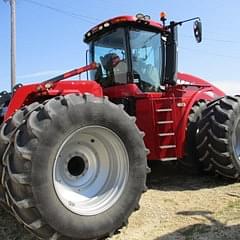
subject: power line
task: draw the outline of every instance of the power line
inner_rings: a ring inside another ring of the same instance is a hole
[[[196,49],[192,49],[183,47],[179,47],[179,49],[184,50],[190,52],[196,52],[200,54],[209,55],[220,57],[235,59],[236,59],[240,60],[240,57],[236,56],[227,55],[221,54],[216,53],[207,51],[203,50],[205,51],[197,51]]]
[[[240,43],[240,41],[225,40],[221,39],[207,38],[205,39],[208,40],[218,42],[226,43],[230,43],[233,44],[231,43],[238,44]]]
[[[80,14],[75,13],[58,8],[54,7],[50,5],[44,4],[34,0],[24,0],[22,1],[28,2],[41,7],[57,12],[71,17],[81,19],[81,20],[92,24],[95,24],[100,20],[95,18],[90,17]]]
[[[90,23],[96,24],[96,22],[101,21],[100,19],[96,18],[89,17],[81,14],[78,14],[68,11],[58,8],[54,7],[50,5],[44,4],[34,0],[21,0],[27,2],[28,2],[41,7],[46,8],[53,11],[66,15],[72,17],[80,19],[83,21]],[[240,59],[239,57],[235,56],[224,55],[216,53],[208,52],[204,51],[204,53],[203,52],[199,52],[201,55],[201,53],[203,54],[214,55],[214,56],[230,58],[236,59]],[[239,44],[240,42],[238,41],[226,40],[210,38],[205,38],[206,40],[218,42],[229,43],[233,44],[231,43]],[[180,49],[188,51],[195,51],[196,53],[196,50],[182,47]],[[183,37],[188,38],[192,38],[192,36],[188,35],[183,35]],[[11,0],[7,0],[5,1],[10,1],[11,3]]]
[[[83,21],[94,24],[99,23],[97,22],[102,21],[102,19],[90,17],[85,15],[79,14],[61,9],[59,8],[54,7],[50,5],[44,4],[34,0],[21,0],[23,1],[31,3],[37,5],[41,7],[46,8],[59,13],[76,18],[80,19]],[[207,40],[217,42],[239,44],[240,42],[238,41],[227,40],[211,38],[204,38]],[[183,35],[183,37],[188,38],[192,38],[192,36],[188,35]]]
[[[79,13],[78,12],[83,10],[81,9],[80,11],[77,5],[76,7],[76,0],[72,0],[75,4],[72,5],[69,0],[64,0],[65,2],[64,4],[62,0],[61,3],[61,8],[63,8],[67,6],[68,10],[68,12],[72,12],[77,13],[75,12]],[[103,21],[103,19],[101,18],[99,18],[95,16],[94,17],[86,15],[80,14],[78,14],[84,17],[85,18],[99,22],[99,21]]]
[[[214,38],[204,37],[205,40],[211,41],[224,43],[235,44],[239,44],[240,42],[240,41],[236,41],[228,40],[218,39]],[[192,36],[188,35],[182,35],[181,33],[181,37],[188,38],[194,38]]]

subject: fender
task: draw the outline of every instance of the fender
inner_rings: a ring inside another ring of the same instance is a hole
[[[23,107],[37,101],[41,103],[48,99],[61,95],[65,95],[73,93],[81,94],[82,93],[89,93],[94,95],[98,97],[103,97],[103,92],[102,88],[99,84],[94,81],[82,81],[76,80],[78,81],[68,81],[48,82],[44,82],[40,84],[32,84],[21,87],[17,89],[12,98],[9,104],[8,109],[4,117],[4,122],[15,113],[14,112]]]

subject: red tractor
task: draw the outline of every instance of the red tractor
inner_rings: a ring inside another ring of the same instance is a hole
[[[43,82],[24,86],[17,86],[12,93],[2,92],[0,100],[1,125],[0,134],[1,175],[0,196],[2,204],[29,230],[42,239],[61,240],[76,239],[85,240],[109,237],[126,224],[131,213],[140,207],[138,203],[142,193],[146,190],[146,176],[149,171],[146,160],[157,161],[178,161],[188,168],[216,172],[226,177],[238,179],[240,172],[240,98],[227,96],[220,90],[204,80],[187,74],[177,73],[177,27],[187,21],[194,20],[194,31],[197,42],[201,41],[201,23],[199,18],[165,24],[166,18],[162,15],[161,22],[151,21],[149,17],[139,13],[136,17],[130,16],[117,17],[101,23],[86,33],[84,41],[90,46],[87,56],[88,65]],[[88,72],[90,80],[68,80],[72,76]]]

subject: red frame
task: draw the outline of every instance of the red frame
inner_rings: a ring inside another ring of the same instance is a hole
[[[137,125],[146,134],[144,138],[146,146],[150,151],[148,158],[150,160],[167,160],[175,158],[182,158],[184,155],[186,127],[187,127],[189,114],[192,107],[197,101],[202,100],[212,101],[214,99],[225,95],[222,91],[202,79],[192,76],[188,74],[178,73],[178,79],[182,82],[175,86],[166,86],[165,91],[154,93],[143,93],[136,84],[117,85],[103,89],[99,84],[94,81],[61,81],[89,70],[96,69],[97,65],[93,63],[85,67],[79,68],[38,84],[33,84],[21,87],[14,94],[11,100],[4,118],[5,121],[13,115],[15,111],[35,101],[42,102],[47,99],[61,95],[66,95],[72,93],[90,93],[101,98],[104,94],[114,101],[125,98],[130,98],[135,100]],[[108,20],[98,25],[90,30],[85,36],[85,42],[88,42],[90,38],[102,31],[106,31],[112,25],[121,23],[138,24],[152,28],[156,28],[160,30],[164,28],[160,23],[150,20],[140,20],[135,17],[129,16],[123,16]],[[164,148],[167,146],[176,146],[173,148]],[[166,135],[166,133],[174,133],[174,135]],[[104,26],[105,23],[109,23],[108,27]],[[88,33],[90,34],[88,39]]]
[[[18,89],[14,94],[11,100],[4,118],[5,121],[14,114],[15,111],[35,101],[42,102],[47,99],[61,95],[66,95],[72,93],[90,93],[101,98],[104,94],[112,100],[133,97],[136,103],[136,115],[138,127],[146,134],[144,139],[146,146],[150,151],[148,158],[150,160],[161,160],[168,159],[172,157],[180,158],[184,157],[185,136],[189,113],[194,103],[202,99],[209,101],[225,95],[222,91],[202,79],[186,74],[179,73],[177,78],[185,84],[167,87],[165,91],[157,93],[143,93],[136,84],[119,85],[103,89],[99,84],[94,81],[59,81],[59,79],[64,79],[77,74],[81,73],[87,69],[94,69],[96,65],[81,68],[81,71],[75,70],[52,79],[57,81],[46,81],[40,84],[33,84],[24,86]],[[173,120],[174,124],[171,128],[166,125],[159,129],[158,120]],[[160,138],[159,134],[168,132],[170,131],[174,132],[175,136],[173,137],[168,136]],[[176,145],[175,149],[160,149],[161,144],[168,145]],[[167,109],[172,108],[171,116],[167,113],[158,113],[159,109]]]

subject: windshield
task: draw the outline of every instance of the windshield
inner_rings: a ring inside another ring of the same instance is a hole
[[[143,92],[147,92],[160,91],[160,81],[162,70],[162,53],[161,38],[160,33],[150,32],[137,29],[130,29],[130,41],[132,61],[132,67],[134,75],[134,82],[138,84]]]
[[[99,66],[97,70],[91,73],[91,78],[95,80],[105,87],[111,86],[115,84],[127,84],[127,63],[126,59],[125,40],[125,32],[123,28],[118,29],[104,35],[97,41],[93,42],[93,58],[92,60],[96,62]]]

